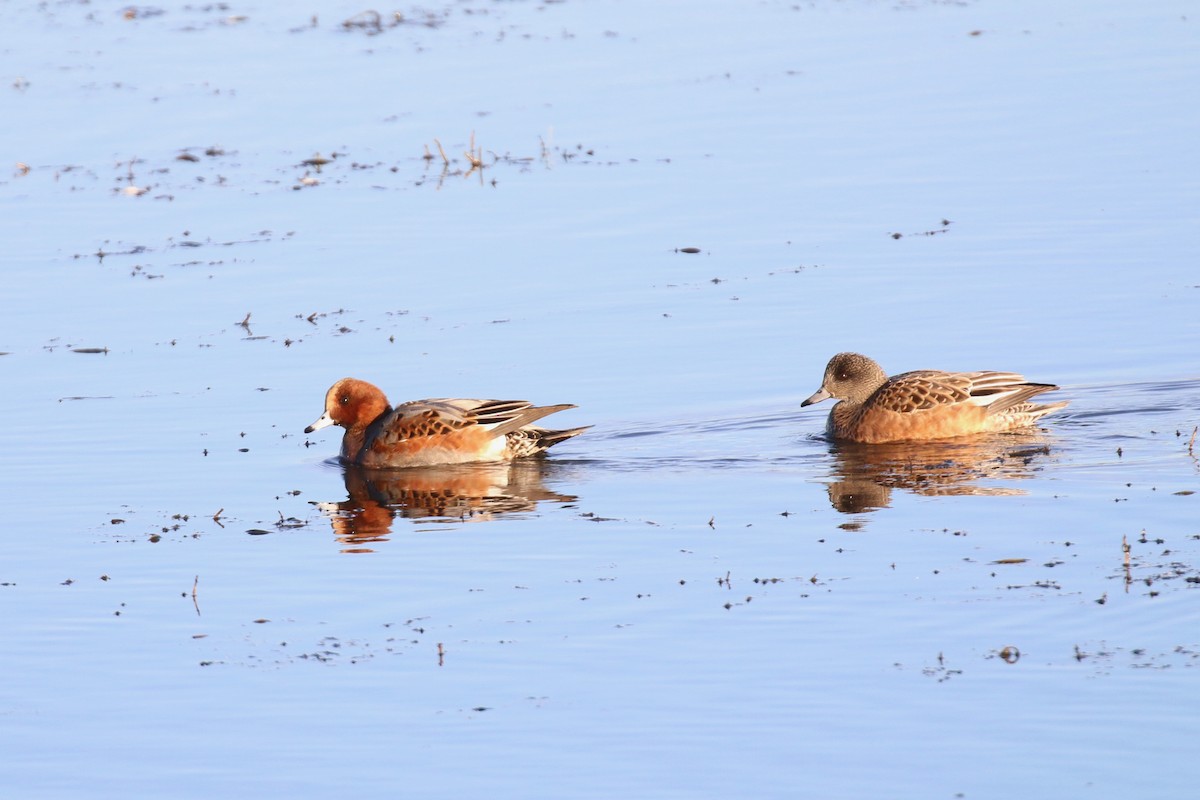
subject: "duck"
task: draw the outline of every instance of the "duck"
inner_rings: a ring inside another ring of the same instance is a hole
[[[935,370],[917,370],[889,377],[878,363],[863,354],[845,352],[834,355],[827,364],[820,388],[800,404],[803,408],[830,398],[840,400],[832,408],[827,421],[827,434],[835,439],[868,444],[935,440],[983,433],[1009,431],[1032,426],[1045,415],[1068,406],[1069,400],[1042,404],[1030,402],[1037,395],[1059,389],[1055,384],[1029,382],[1018,373],[994,371],[958,372]]]
[[[477,462],[503,462],[543,453],[547,448],[580,434],[591,426],[552,431],[532,424],[539,419],[577,406],[570,404],[535,406],[527,401],[435,398],[406,402],[393,407],[379,387],[357,378],[343,378],[328,388],[323,414],[303,431],[308,434],[335,424],[345,429],[339,456],[343,462],[368,468],[388,468],[444,465]]]

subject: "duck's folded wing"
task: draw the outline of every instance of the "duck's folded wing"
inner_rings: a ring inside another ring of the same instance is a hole
[[[1009,372],[988,372],[967,373],[971,381],[970,394],[972,403],[985,407],[989,414],[997,414],[1022,406],[1035,396],[1045,392],[1057,390],[1058,386],[1051,384],[1029,382],[1023,375]]]
[[[545,416],[575,406],[568,404],[540,407],[533,406],[530,402],[521,400],[488,400],[457,398],[436,398],[400,404],[380,421],[381,428],[376,436],[384,442],[405,440],[425,436],[446,435],[474,426],[484,429],[492,439],[524,427]]]
[[[876,409],[898,413],[907,413],[971,401],[971,383],[967,374],[944,372],[932,370],[924,370],[905,373],[893,377],[871,396],[864,405]]]
[[[1019,373],[992,371],[968,372],[952,372],[925,370],[901,374],[889,380],[868,402],[870,406],[884,410],[903,413],[961,404],[968,404],[984,408],[988,414],[998,414],[1022,405],[1038,394],[1058,389],[1056,385],[1029,382]]]
[[[507,401],[492,400],[484,402],[472,410],[476,423],[487,428],[493,436],[501,436],[524,428],[534,422],[553,413],[576,407],[572,404],[561,404],[549,406],[534,406],[527,401]]]
[[[416,438],[444,436],[457,432],[476,424],[470,415],[470,405],[482,402],[469,400],[450,401],[435,399],[403,403],[379,418],[368,431],[368,438],[383,447]]]

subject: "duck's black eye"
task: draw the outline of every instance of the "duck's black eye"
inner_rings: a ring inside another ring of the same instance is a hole
[[[340,396],[340,404],[344,406],[348,404],[351,398],[347,395]]]

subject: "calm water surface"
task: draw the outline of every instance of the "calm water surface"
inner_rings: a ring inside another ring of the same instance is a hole
[[[3,7],[2,264],[0,367],[9,400],[0,464],[9,517],[0,534],[0,781],[13,796],[416,795],[439,797],[1180,797],[1200,779],[1193,751],[1200,711],[1200,448],[1198,224],[1200,38],[1188,2],[1141,3],[662,3],[467,3],[382,10],[378,26],[354,4],[108,7],[61,3]],[[330,383],[347,374],[378,382],[393,398],[492,396],[578,404],[560,422],[596,427],[543,462],[405,474],[348,473],[334,463],[336,431],[304,436]],[[821,438],[827,406],[799,410],[834,351],[868,352],[887,368],[1011,369],[1061,385],[1072,406],[1028,434],[865,451]]]

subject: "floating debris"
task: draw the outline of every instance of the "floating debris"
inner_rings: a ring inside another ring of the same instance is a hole
[[[1021,655],[1018,647],[1011,645],[1006,645],[998,651],[998,656],[1007,663],[1012,664],[1017,662]]]
[[[378,11],[372,10],[366,10],[353,15],[342,22],[342,27],[346,30],[365,30],[376,34],[383,31],[382,17]]]
[[[907,234],[910,236],[925,236],[929,237],[947,233],[949,232],[949,227],[953,221],[946,219],[941,219],[941,228]],[[902,238],[906,235],[898,232],[895,232],[887,234],[896,241]]]
[[[309,522],[293,517],[284,517],[282,512],[278,512],[280,518],[275,524],[276,527],[282,530],[306,527]]]

